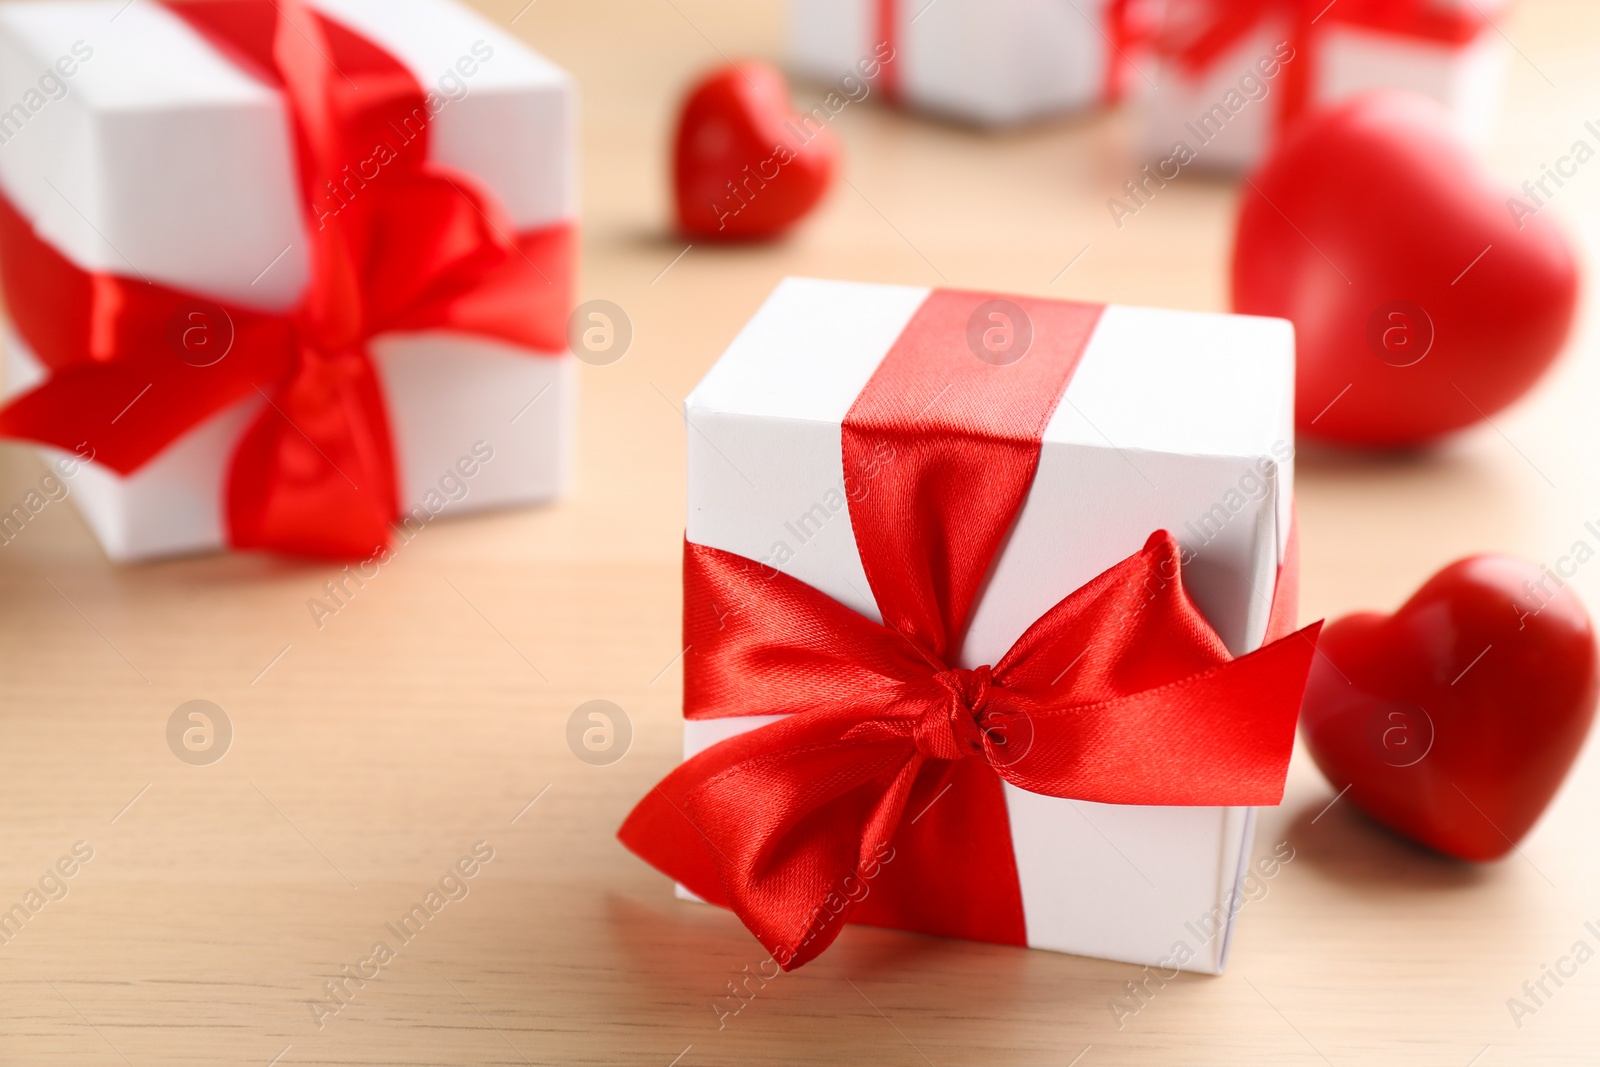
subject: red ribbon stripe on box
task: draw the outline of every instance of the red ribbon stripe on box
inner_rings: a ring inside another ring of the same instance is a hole
[[[231,545],[337,558],[363,558],[387,545],[399,507],[391,426],[367,344],[387,331],[453,331],[494,339],[545,356],[564,351],[575,236],[568,223],[516,234],[501,205],[470,176],[428,160],[431,116],[424,90],[398,60],[371,41],[295,0],[196,0],[166,5],[243,68],[282,91],[292,125],[310,261],[310,282],[295,309],[273,315],[122,275],[80,268],[39,237],[17,208],[0,196],[0,253],[5,297],[14,326],[49,373],[46,381],[0,410],[0,434],[70,449],[88,442],[97,461],[122,474],[132,473],[203,421],[248,397],[264,400],[232,456],[226,491],[226,522]],[[202,330],[232,330],[232,347],[220,361],[202,367],[180,358],[174,341],[192,321]],[[360,173],[379,145],[388,147],[380,174]]]
[[[841,432],[845,483],[873,478],[874,491],[848,503],[858,551],[883,621],[874,622],[794,578],[730,552],[686,542],[684,567],[685,715],[692,720],[769,714],[788,717],[723,741],[685,762],[641,800],[619,832],[626,846],[703,898],[732,908],[786,970],[812,959],[851,921],[1006,944],[1026,944],[1025,922],[1002,782],[1046,795],[1115,804],[1226,806],[1279,802],[1317,626],[1285,637],[1294,615],[1292,550],[1279,577],[1266,647],[1235,659],[1183,590],[1179,546],[1165,531],[1045,613],[993,666],[953,667],[982,584],[1032,486],[1045,430],[1102,312],[1097,306],[1013,298],[1033,321],[1034,343],[1023,360],[1001,368],[975,360],[965,343],[965,325],[984,294],[935,290],[918,309],[852,406]],[[858,895],[850,886],[868,877],[872,891]]]
[[[1285,128],[1309,107],[1322,35],[1334,26],[1348,26],[1460,48],[1472,42],[1490,24],[1477,6],[1467,3],[1449,4],[1431,0],[1297,0],[1177,0],[1168,9],[1167,23],[1155,37],[1156,52],[1174,60],[1190,77],[1199,76],[1258,29],[1268,24],[1286,25],[1286,39],[1294,51],[1294,58],[1284,66],[1284,80],[1278,122]]]

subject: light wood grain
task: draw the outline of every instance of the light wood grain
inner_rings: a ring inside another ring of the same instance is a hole
[[[1228,975],[1172,981],[1119,1030],[1106,1004],[1139,969],[1073,957],[853,928],[816,964],[773,981],[721,1030],[711,1005],[737,970],[765,956],[729,914],[672,900],[669,885],[614,842],[615,826],[678,754],[677,563],[682,526],[684,432],[676,405],[784,273],[972,287],[1202,309],[1223,308],[1234,186],[1188,175],[1118,231],[1104,203],[1134,168],[1126,115],[1069,120],[1005,134],[982,134],[853,104],[838,118],[849,178],[791,241],[759,248],[684,250],[665,227],[664,163],[675,95],[695,71],[725,56],[781,54],[782,12],[771,0],[537,0],[513,27],[576,74],[584,97],[584,294],[623,305],[637,334],[625,360],[583,373],[580,489],[570,503],[431,526],[320,630],[306,608],[328,567],[225,555],[122,569],[107,565],[69,504],[53,504],[0,554],[0,903],[9,906],[78,840],[95,856],[0,953],[0,1062],[22,1064],[683,1064],[1419,1064],[1452,1067],[1593,1062],[1600,1051],[1600,962],[1590,963],[1519,1029],[1504,1002],[1600,920],[1600,770],[1591,751],[1520,855],[1472,869],[1424,855],[1356,817],[1298,753],[1283,808],[1263,813],[1257,849],[1288,840],[1297,856],[1242,915]],[[1600,367],[1589,314],[1565,362],[1526,404],[1433,454],[1379,461],[1302,451],[1299,482],[1306,617],[1392,606],[1438,566],[1468,551],[1501,550],[1554,561],[1600,512]],[[1521,52],[1493,166],[1518,184],[1560,153],[1600,111],[1600,11],[1581,0],[1529,0],[1504,27]],[[387,967],[319,1028],[307,1004],[479,840],[495,857]],[[196,697],[222,705],[237,731],[226,759],[199,769],[174,759],[163,734],[173,708]],[[564,741],[568,714],[591,697],[617,701],[636,731],[628,756],[608,768],[580,763]],[[1555,208],[1585,240],[1600,226],[1599,165],[1565,187]],[[43,470],[24,449],[0,448],[0,501],[19,500]],[[478,0],[486,14],[508,23],[527,0]],[[1579,591],[1600,605],[1600,565],[1577,577]]]

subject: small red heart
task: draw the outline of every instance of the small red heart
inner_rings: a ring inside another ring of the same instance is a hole
[[[737,240],[773,237],[788,229],[817,204],[832,181],[839,149],[825,108],[800,116],[792,112],[787,84],[779,70],[763,62],[743,62],[718,69],[696,84],[685,101],[675,141],[675,185],[678,225],[685,234],[711,240]]]
[[[1501,190],[1452,131],[1446,110],[1431,100],[1393,90],[1356,97],[1303,121],[1244,188],[1232,269],[1234,307],[1238,312],[1289,318],[1297,327],[1297,423],[1302,434],[1355,445],[1402,446],[1422,443],[1491,416],[1529,390],[1560,351],[1572,321],[1577,299],[1577,270],[1570,246],[1545,206],[1538,208],[1525,192]]]
[[[1597,692],[1597,654],[1592,623],[1579,599],[1553,572],[1507,556],[1476,556],[1456,562],[1434,576],[1392,616],[1368,613],[1349,616],[1323,628],[1302,709],[1303,738],[1318,767],[1337,789],[1349,785],[1348,799],[1370,816],[1424,845],[1462,859],[1481,861],[1501,857],[1529,831],[1557,790],[1583,744],[1593,718]]]

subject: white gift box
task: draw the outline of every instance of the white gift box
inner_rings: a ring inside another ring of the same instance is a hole
[[[1210,170],[1243,170],[1261,161],[1279,137],[1284,81],[1290,66],[1311,60],[1305,110],[1328,106],[1365,91],[1384,88],[1409,90],[1432,98],[1449,108],[1459,133],[1471,143],[1484,145],[1492,134],[1504,88],[1509,51],[1502,36],[1486,20],[1470,43],[1454,44],[1431,38],[1384,32],[1339,20],[1337,8],[1332,8],[1305,40],[1297,39],[1287,18],[1268,18],[1198,73],[1172,58],[1155,58],[1147,66],[1154,89],[1141,83],[1141,149],[1147,158],[1166,161],[1180,142],[1194,153],[1194,165]],[[1265,78],[1262,73],[1287,53],[1294,56],[1277,74]],[[1262,96],[1243,80],[1251,74],[1266,89]],[[1445,0],[1444,6],[1465,6],[1469,0]],[[1485,2],[1479,6],[1493,13],[1499,6]]]
[[[984,126],[1010,124],[1097,104],[1104,98],[1113,51],[1108,16],[1116,0],[1077,0],[1075,4],[1041,0],[898,0],[888,38],[898,69],[901,98],[909,106]],[[828,83],[847,76],[861,79],[885,35],[879,21],[879,0],[790,0],[790,61],[797,74]]]
[[[1294,328],[1284,320],[1115,306],[1106,308],[1043,438],[1036,479],[973,614],[958,667],[995,663],[1027,627],[1068,594],[1138,550],[1155,529],[1169,529],[1195,558],[1184,569],[1184,584],[1235,656],[1263,643],[1278,569],[1287,548],[1293,491]],[[779,286],[684,403],[689,424],[687,540],[774,565],[873,620],[880,619],[856,546],[848,510],[825,502],[842,500],[841,426],[852,404],[930,290],[791,278]],[[1186,970],[1220,973],[1250,856],[1253,808],[1110,806],[1041,796],[1004,785],[1030,946],[1155,966],[1174,967],[1176,945],[1188,946]],[[685,722],[684,758],[776,718],[753,716]]]
[[[24,101],[22,113],[0,113],[0,188],[41,236],[82,269],[133,275],[230,303],[281,313],[296,304],[308,280],[307,221],[297,188],[288,115],[278,92],[237,67],[182,20],[158,4],[105,0],[0,5],[0,107]],[[569,222],[575,214],[575,92],[569,76],[502,29],[450,0],[312,0],[312,6],[380,45],[447,102],[431,119],[431,159],[471,174],[502,203],[518,231]],[[433,332],[380,335],[370,345],[393,427],[400,502],[404,511],[439,498],[438,483],[483,441],[495,457],[477,468],[465,496],[449,508],[463,511],[546,500],[564,492],[569,480],[576,372],[572,356],[533,353],[478,337]],[[224,486],[233,448],[263,400],[251,398],[213,416],[128,477],[90,463],[74,479],[73,494],[109,557],[126,561],[225,546]],[[65,94],[30,112],[27,94],[75,43],[93,53],[63,80]],[[4,389],[9,395],[33,386],[45,373],[25,343],[7,336]]]

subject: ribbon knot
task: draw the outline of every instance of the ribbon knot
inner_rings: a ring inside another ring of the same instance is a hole
[[[359,310],[354,306],[361,298],[358,293],[347,298],[352,306],[343,314],[328,309],[314,306],[304,308],[290,317],[305,355],[331,357],[361,348],[369,338]]]
[[[913,736],[918,752],[929,759],[955,761],[984,751],[985,730],[982,725],[992,686],[992,668],[986,665],[975,669],[951,669],[936,674],[933,679],[945,692],[942,699],[932,704],[917,722]]]

